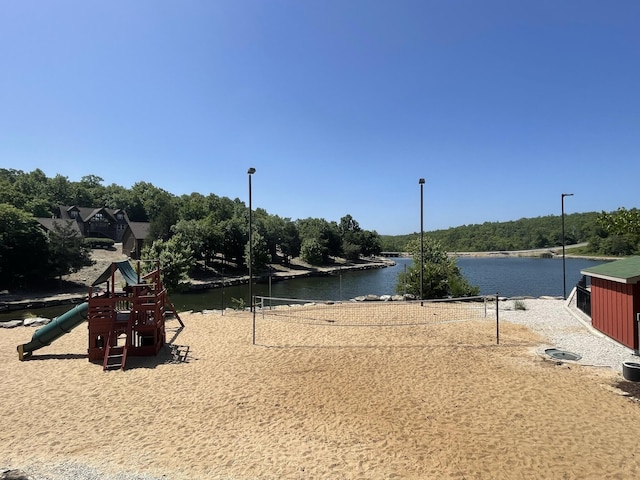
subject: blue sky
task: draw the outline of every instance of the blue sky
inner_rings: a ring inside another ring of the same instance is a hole
[[[640,3],[635,0],[603,1],[321,0],[191,0],[39,1],[0,2],[0,167],[65,175],[73,182],[88,174],[128,188],[142,180],[177,195],[195,192],[248,200],[247,168],[257,168],[252,180],[252,205],[291,219],[318,217],[336,221],[350,213],[363,228],[383,234],[407,234],[420,230],[420,178],[424,177],[424,230],[561,213],[561,192],[576,194],[564,200],[566,213],[640,207]]]

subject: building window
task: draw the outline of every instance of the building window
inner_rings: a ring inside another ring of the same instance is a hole
[[[92,222],[104,224],[108,223],[108,219],[101,213],[96,213],[93,217]]]

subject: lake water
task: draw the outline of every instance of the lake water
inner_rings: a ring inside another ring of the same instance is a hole
[[[457,263],[463,273],[472,285],[479,286],[481,295],[520,296],[563,296],[562,258],[549,259],[520,257],[491,258],[483,257],[462,257],[457,259]],[[301,299],[334,300],[347,300],[358,296],[370,294],[379,295],[394,294],[398,274],[413,261],[407,258],[397,258],[395,266],[382,269],[341,273],[328,277],[318,277],[306,278],[254,285],[254,295]],[[248,286],[238,286],[198,293],[173,295],[172,300],[178,309],[219,309],[223,305],[232,307],[232,298],[243,299],[248,306],[249,300]],[[565,258],[567,295],[581,278],[580,271],[604,262],[583,259]]]
[[[521,296],[563,296],[562,258],[549,259],[520,257],[488,258],[461,257],[457,259],[458,265],[471,284],[479,286],[481,295],[498,295],[506,297]],[[397,258],[395,266],[380,269],[337,273],[329,277],[314,277],[259,284],[254,285],[254,295],[313,300],[346,300],[362,295],[373,294],[377,295],[394,294],[398,274],[413,261],[407,258]],[[171,300],[179,311],[213,309],[219,309],[223,306],[232,308],[235,304],[234,299],[244,299],[245,306],[249,304],[249,290],[247,285],[208,290],[203,292],[171,295]],[[599,264],[604,262],[582,259],[566,258],[566,277],[567,295],[581,278],[580,270]],[[47,309],[32,310],[31,313],[48,317],[60,315],[69,309],[69,305]],[[19,318],[23,312],[0,313],[0,319]]]
[[[528,257],[506,257],[504,258],[459,258],[457,264],[471,284],[479,286],[481,295],[488,295],[497,293],[501,296],[511,297],[516,296],[563,296],[563,271],[561,258],[554,258],[548,259]],[[604,263],[601,259],[596,261],[584,259],[565,258],[566,274],[566,289],[568,295],[581,278],[580,270]]]

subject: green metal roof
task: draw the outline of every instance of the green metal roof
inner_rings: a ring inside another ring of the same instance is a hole
[[[640,256],[635,256],[599,265],[582,270],[581,274],[602,279],[614,281],[619,283],[634,284],[640,282]]]
[[[112,272],[115,269],[119,270],[123,277],[127,285],[134,285],[138,284],[138,276],[131,264],[126,260],[118,262],[114,262],[92,283],[92,287],[108,281],[111,279]]]

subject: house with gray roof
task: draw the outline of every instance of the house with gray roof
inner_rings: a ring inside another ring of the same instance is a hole
[[[59,206],[58,216],[54,218],[37,218],[38,221],[43,228],[49,231],[53,229],[55,225],[68,225],[84,238],[109,238],[118,243],[122,242],[122,252],[134,258],[139,258],[145,240],[149,232],[150,222],[131,222],[123,209],[112,209],[105,207],[99,207]]]
[[[129,222],[129,223],[122,237],[122,253],[125,254],[134,259],[140,259],[140,255],[145,241],[149,235],[150,223],[148,222]]]
[[[121,242],[123,234],[129,223],[128,217],[125,211],[121,209],[112,209],[105,207],[96,208],[92,207],[66,206],[59,206],[58,218],[64,220],[74,220],[77,224],[81,232],[84,237],[110,238],[116,242]]]

